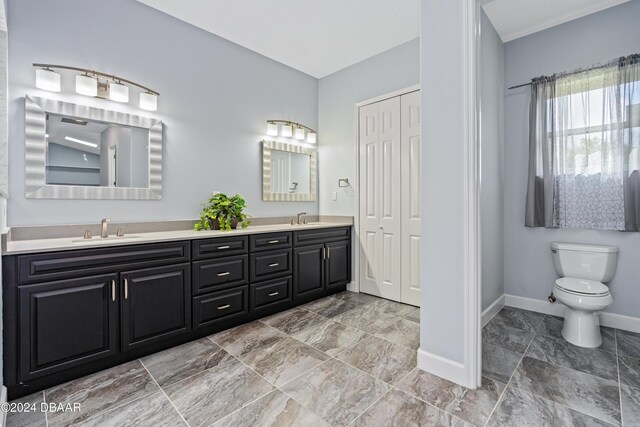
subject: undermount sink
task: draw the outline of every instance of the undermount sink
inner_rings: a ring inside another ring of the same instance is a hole
[[[98,243],[105,244],[112,243],[124,240],[135,239],[139,239],[139,236],[131,235],[126,236],[112,236],[105,238],[97,237],[93,237],[90,239],[86,239],[82,238],[71,240],[72,243],[89,243],[94,244]]]

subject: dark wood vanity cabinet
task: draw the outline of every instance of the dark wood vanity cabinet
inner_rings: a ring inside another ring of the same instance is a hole
[[[345,289],[351,278],[351,259],[350,226],[199,239],[188,241],[142,244],[3,256],[4,376],[11,399],[217,332]]]

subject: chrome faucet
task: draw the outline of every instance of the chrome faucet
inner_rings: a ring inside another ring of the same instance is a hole
[[[101,220],[101,238],[108,238],[108,224],[110,221],[111,220],[106,218]]]
[[[307,214],[306,212],[302,212],[297,214],[297,224],[300,225],[304,223],[302,222]]]

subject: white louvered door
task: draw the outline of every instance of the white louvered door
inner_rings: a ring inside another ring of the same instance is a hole
[[[389,299],[419,305],[419,250],[420,214],[419,205],[420,153],[419,91],[360,107],[359,112],[359,201],[360,217],[359,238],[360,256],[360,291]]]

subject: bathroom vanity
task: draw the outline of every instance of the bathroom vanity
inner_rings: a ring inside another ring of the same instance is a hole
[[[84,244],[60,243],[65,239],[49,239],[31,243],[25,241],[10,247],[3,257],[4,353],[4,377],[11,399],[241,324],[344,290],[351,279],[351,226],[343,224],[259,226],[228,232],[182,232],[149,233],[149,238],[134,238]]]

